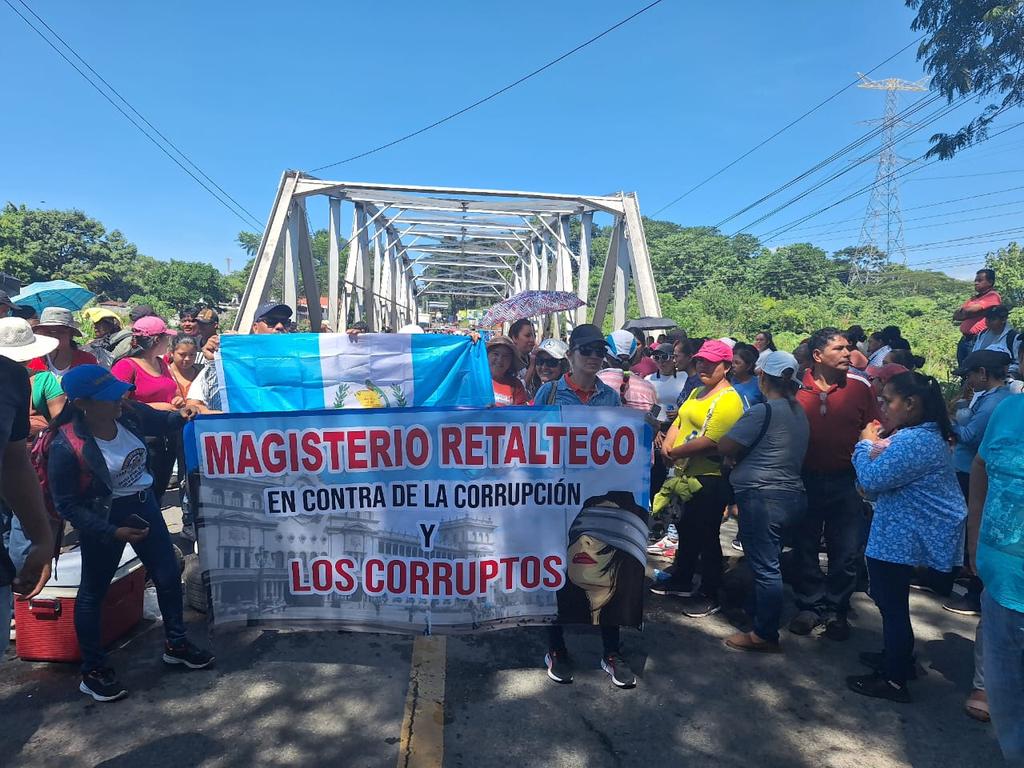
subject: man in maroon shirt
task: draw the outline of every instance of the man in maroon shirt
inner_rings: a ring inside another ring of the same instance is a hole
[[[869,381],[850,372],[850,343],[837,328],[825,328],[815,333],[808,342],[813,364],[805,373],[797,399],[808,417],[810,437],[803,469],[803,478],[807,495],[807,515],[797,526],[794,543],[794,590],[800,611],[790,624],[790,632],[806,634],[824,623],[826,637],[836,640],[848,640],[850,631],[847,619],[850,599],[857,581],[858,565],[865,541],[866,519],[864,505],[857,491],[855,473],[852,466],[852,452],[863,428],[878,417],[878,408]],[[828,577],[819,568],[818,553],[823,531],[828,554]]]

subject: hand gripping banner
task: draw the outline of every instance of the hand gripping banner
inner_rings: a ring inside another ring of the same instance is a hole
[[[203,570],[213,625],[311,626],[414,633],[450,633],[554,622],[639,626],[642,620],[652,433],[640,412],[624,408],[541,407],[489,409],[414,408],[200,416],[189,425],[186,446]]]

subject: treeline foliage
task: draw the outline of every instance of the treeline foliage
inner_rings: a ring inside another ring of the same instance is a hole
[[[807,242],[768,249],[750,235],[727,236],[710,227],[684,227],[670,222],[645,220],[644,225],[664,315],[675,320],[693,336],[730,336],[751,341],[759,330],[771,330],[780,348],[792,349],[813,330],[830,324],[843,328],[859,323],[869,332],[890,324],[898,325],[917,352],[927,358],[930,372],[945,375],[954,366],[958,330],[951,320],[952,313],[973,291],[971,284],[936,272],[918,271],[888,264],[878,249],[850,247],[831,254]],[[997,267],[999,286],[1009,288],[1013,278],[1009,263],[1017,265],[1018,282],[1024,289],[1024,257],[1014,244]],[[610,232],[599,228],[594,234],[592,290],[599,285]]]

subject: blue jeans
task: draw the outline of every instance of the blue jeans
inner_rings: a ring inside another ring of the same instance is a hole
[[[984,623],[983,645],[986,693],[988,697],[991,718],[1004,756],[1009,764],[1024,764],[1024,613],[1015,611],[1000,604],[985,591],[982,596]]]
[[[147,491],[142,494],[115,499],[110,514],[110,523],[116,526],[132,514],[137,514],[150,523],[148,537],[132,545],[155,585],[167,641],[173,645],[180,645],[186,638],[183,615],[182,591],[178,563],[173,551],[169,533],[154,495]],[[82,674],[104,666],[105,654],[101,640],[101,607],[124,550],[124,542],[97,537],[82,531],[80,541],[82,560],[82,575],[75,610],[75,628],[82,655]]]
[[[807,498],[807,513],[797,527],[794,543],[794,562],[795,580],[793,586],[798,607],[821,615],[830,614],[845,617],[849,609],[849,602],[856,585],[859,565],[862,559],[867,530],[864,504],[856,489],[854,472],[805,473],[803,477]],[[828,556],[828,576],[823,574],[819,565],[818,552],[823,533]]]
[[[914,636],[910,618],[909,603],[910,585],[914,572],[913,566],[888,562],[868,557],[867,563],[870,585],[870,594],[880,611],[883,625],[884,673],[888,680],[902,684],[906,682],[914,666]]]
[[[753,571],[755,587],[747,610],[753,618],[753,630],[761,639],[777,642],[784,597],[784,590],[780,566],[780,559],[784,530],[802,518],[806,511],[806,496],[803,492],[775,490],[749,490],[736,493],[736,500],[739,510],[739,537],[743,547],[744,556]]]

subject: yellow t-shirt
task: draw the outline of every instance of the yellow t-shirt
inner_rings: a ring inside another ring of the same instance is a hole
[[[702,434],[716,442],[726,435],[743,413],[743,403],[738,393],[731,386],[705,398],[697,398],[699,389],[693,391],[688,399],[681,405],[674,425],[678,430],[677,437],[674,447],[685,443]],[[721,476],[721,463],[705,456],[691,458],[687,465],[686,474],[690,476],[708,475]],[[708,411],[714,405],[706,430],[702,430]]]

